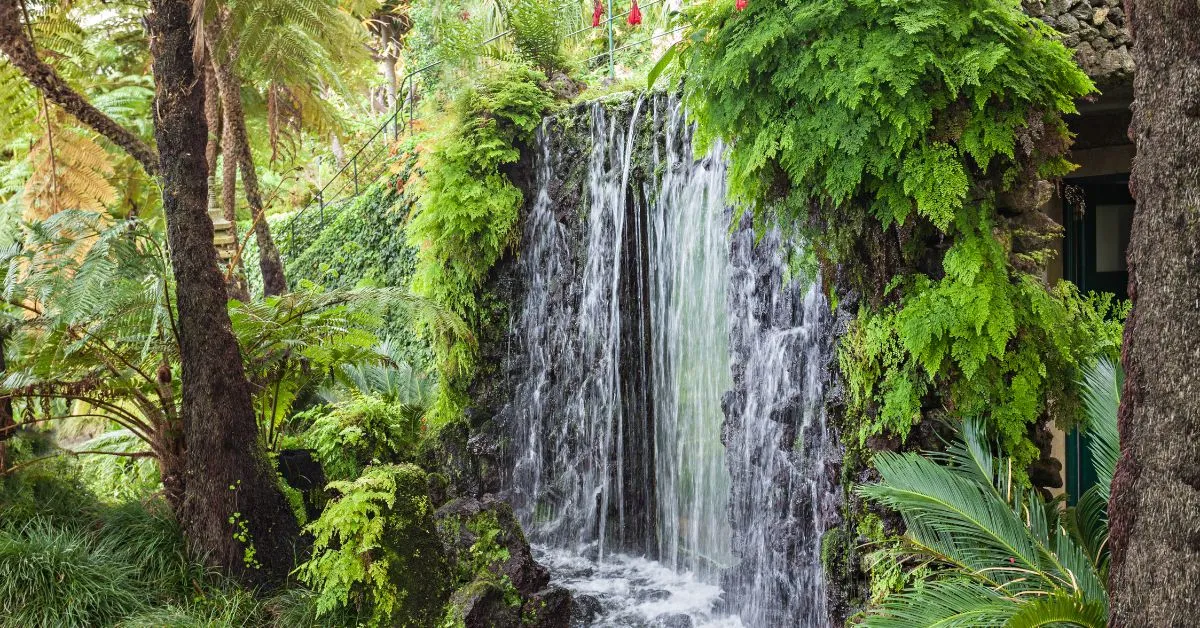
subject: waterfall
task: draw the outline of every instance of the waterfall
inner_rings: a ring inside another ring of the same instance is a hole
[[[726,205],[725,166],[720,145],[700,160],[693,159],[691,128],[685,121],[683,105],[671,99],[666,102],[666,119],[659,132],[665,137],[665,156],[654,150],[655,169],[663,173],[650,207],[650,294],[653,378],[652,396],[656,422],[656,480],[659,515],[659,553],[662,560],[678,570],[695,571],[710,579],[729,566],[731,531],[727,517],[730,480],[720,436],[722,419],[721,395],[731,387],[728,344],[729,334],[724,296],[729,279],[729,211]]]
[[[733,270],[729,291],[734,387],[725,397],[727,457],[734,480],[730,512],[735,534],[736,567],[725,574],[724,586],[738,601],[741,616],[751,626],[828,626],[820,559],[821,533],[836,516],[836,483],[833,474],[839,453],[825,420],[824,407],[828,362],[832,352],[831,319],[827,303],[816,288],[790,279],[785,251],[790,248],[775,228],[756,244],[754,228],[748,215],[733,238],[731,253]]]
[[[824,602],[819,563],[819,535],[832,491],[824,471],[833,450],[821,410],[829,349],[826,307],[818,292],[787,278],[783,241],[776,230],[757,244],[747,223],[731,232],[722,146],[697,159],[692,152],[692,130],[676,97],[641,98],[622,110],[594,102],[586,111],[588,147],[568,147],[551,119],[538,132],[534,165],[536,194],[526,213],[517,273],[522,292],[511,322],[509,402],[504,411],[511,436],[506,494],[555,580],[596,601],[596,614],[582,625],[648,625],[681,615],[700,626],[824,626]]]

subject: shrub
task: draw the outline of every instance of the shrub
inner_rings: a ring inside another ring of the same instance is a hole
[[[357,477],[369,464],[382,462],[389,463],[402,462],[412,457],[421,435],[420,414],[408,406],[393,404],[372,396],[355,396],[351,400],[329,408],[321,407],[308,412],[307,416],[315,416],[310,427],[301,438],[308,448],[315,450],[328,478],[336,480],[348,480]]]
[[[306,528],[315,536],[313,558],[299,568],[300,578],[317,592],[316,613],[320,616],[350,608],[372,626],[434,626],[442,617],[450,592],[450,568],[435,527],[433,506],[428,495],[426,474],[414,465],[379,465],[369,467],[358,480],[333,482],[330,487],[342,496],[327,506],[319,519]]]
[[[899,593],[884,596],[869,613],[862,625],[884,628],[914,628],[935,625],[1046,625],[1027,621],[1054,619],[1056,624],[1101,627],[1107,625],[1108,599],[1106,588],[1108,562],[1107,493],[1116,464],[1118,445],[1116,413],[1119,402],[1120,373],[1110,362],[1102,361],[1087,370],[1083,382],[1098,484],[1086,492],[1076,507],[1060,518],[1056,504],[1044,502],[1035,490],[1022,490],[1013,482],[1013,461],[996,457],[978,418],[965,421],[961,437],[942,454],[878,453],[875,462],[882,478],[878,484],[859,486],[858,493],[900,512],[908,531],[899,544],[889,541],[883,551],[893,554],[889,563],[899,564],[898,557],[922,566],[921,576]]]

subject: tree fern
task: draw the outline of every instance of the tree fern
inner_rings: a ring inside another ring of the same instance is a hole
[[[1107,623],[1107,529],[1102,525],[1106,508],[1102,501],[1082,502],[1062,520],[1054,506],[1043,502],[1037,492],[1021,490],[1013,481],[1011,460],[995,457],[979,418],[964,420],[961,437],[950,444],[945,452],[927,455],[879,453],[874,460],[882,481],[857,488],[859,494],[899,512],[905,521],[904,552],[938,567],[930,581],[920,581],[869,610],[862,625],[891,628],[925,626],[1032,626],[1055,625],[1102,626]],[[1088,405],[1095,412],[1088,418],[1100,447],[1115,447],[1115,405],[1111,403]],[[1087,396],[1107,396],[1118,378],[1110,362],[1093,366],[1083,384]],[[1097,459],[1097,472],[1112,474],[1107,462]]]

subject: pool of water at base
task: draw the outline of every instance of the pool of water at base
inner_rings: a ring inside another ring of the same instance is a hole
[[[578,628],[746,628],[738,617],[720,612],[722,590],[719,586],[701,581],[690,573],[678,573],[657,561],[619,554],[605,556],[601,563],[588,558],[584,554],[563,549],[534,546],[535,558],[550,570],[553,584],[565,587],[573,593],[575,602],[571,626]]]

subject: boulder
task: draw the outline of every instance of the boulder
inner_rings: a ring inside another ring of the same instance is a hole
[[[567,589],[556,586],[550,586],[527,597],[522,607],[522,626],[530,628],[566,628],[571,625],[573,609],[573,602],[571,593]]]
[[[534,560],[530,547],[510,506],[488,494],[482,500],[471,497],[459,498],[439,508],[436,515],[439,534],[446,552],[455,566],[456,580],[464,584],[473,581],[485,573],[509,584],[523,596],[530,596],[545,588],[549,582],[549,571]]]

